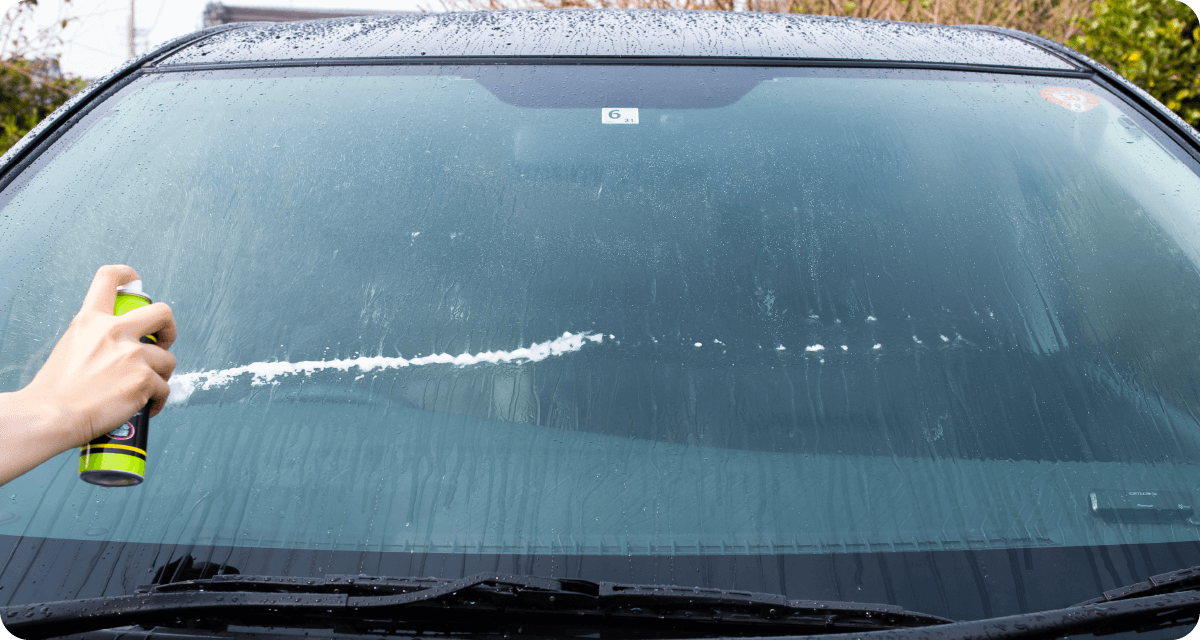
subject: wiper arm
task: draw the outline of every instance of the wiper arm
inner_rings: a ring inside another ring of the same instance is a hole
[[[1182,592],[1200,588],[1200,565],[1152,576],[1146,581],[1133,584],[1104,592],[1101,596],[1085,602],[1080,605],[1104,603],[1161,594]]]
[[[498,574],[478,574],[456,580],[332,575],[324,579],[227,575],[146,587],[133,595],[0,608],[0,616],[10,631],[22,638],[44,638],[128,625],[154,626],[199,621],[202,625],[222,627],[228,624],[313,628],[334,627],[363,632],[404,629],[488,629],[525,624],[557,624],[563,628],[612,629],[641,632],[646,636],[779,635],[881,630],[947,624],[950,620],[886,605],[794,600],[773,594],[655,585],[636,585]]]
[[[898,640],[918,637],[925,639],[986,637],[990,640],[1030,640],[1040,638],[1056,638],[1087,633],[1108,634],[1130,631],[1143,632],[1185,625],[1196,625],[1200,609],[1200,565],[1153,576],[1147,580],[1108,591],[1096,598],[1062,609],[957,623],[921,630],[901,630],[883,633],[870,633],[859,636],[859,640]]]
[[[990,640],[1047,640],[1087,634],[1105,635],[1126,632],[1143,632],[1196,623],[1197,615],[1200,611],[1200,593],[1189,592],[1143,597],[1104,603],[1074,605],[1068,608],[957,623],[918,629],[904,629],[855,634],[854,640],[926,640],[986,638]]]

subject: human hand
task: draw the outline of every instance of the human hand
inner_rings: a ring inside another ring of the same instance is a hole
[[[52,439],[59,451],[79,446],[117,427],[153,399],[152,417],[161,411],[169,394],[168,382],[177,361],[167,350],[175,340],[176,328],[170,306],[158,302],[114,317],[117,287],[140,278],[134,269],[123,265],[107,265],[98,270],[81,308],[45,363],[28,386],[17,393],[52,418],[43,435]],[[157,333],[159,344],[140,343],[141,336]]]

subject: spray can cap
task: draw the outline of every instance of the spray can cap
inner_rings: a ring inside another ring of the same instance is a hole
[[[120,286],[116,289],[118,293],[134,294],[139,295],[144,295],[142,287],[142,281],[140,280],[135,280]]]

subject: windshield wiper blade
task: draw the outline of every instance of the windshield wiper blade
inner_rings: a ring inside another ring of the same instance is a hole
[[[219,627],[231,624],[309,628],[338,628],[363,632],[397,629],[491,629],[531,623],[645,632],[646,637],[729,635],[788,635],[892,629],[946,624],[953,621],[888,605],[793,600],[777,595],[738,591],[653,585],[634,585],[487,573],[455,580],[358,576],[314,578],[226,575],[146,587],[131,595],[0,608],[0,616],[10,631],[22,638],[44,638],[128,625],[165,626],[186,622]]]
[[[479,574],[456,580],[359,576],[316,578],[229,575],[144,587],[133,595],[0,608],[5,625],[22,638],[42,638],[127,625],[172,626],[186,622],[221,628],[228,624],[301,628],[334,628],[365,633],[402,629],[429,630],[491,630],[534,622],[566,631],[635,630],[648,637],[697,637],[721,635],[771,635],[808,636],[852,632],[860,639],[949,638],[987,637],[992,639],[1031,640],[1079,634],[1153,630],[1194,622],[1200,610],[1200,592],[1171,593],[1200,588],[1200,567],[1156,575],[1147,581],[1110,591],[1095,600],[1063,609],[963,622],[912,612],[890,605],[794,600],[771,594],[658,585],[637,585],[499,574]]]
[[[1200,592],[1154,595],[1109,602],[1082,604],[1060,609],[956,623],[916,629],[910,628],[854,634],[854,640],[958,640],[980,638],[991,640],[1047,640],[1087,634],[1104,635],[1126,632],[1145,632],[1196,623],[1197,616],[1200,612]],[[804,640],[817,640],[811,636]],[[848,636],[835,636],[841,639]]]
[[[1200,588],[1200,565],[1152,576],[1146,581],[1132,584],[1104,592],[1101,596],[1079,604],[1084,605],[1111,602],[1154,595],[1193,590]]]
[[[1153,630],[1195,622],[1200,606],[1200,566],[1152,576],[1148,580],[1105,592],[1102,596],[1068,608],[960,623],[890,605],[793,600],[775,594],[657,585],[638,585],[500,574],[479,574],[457,579],[333,576],[321,578],[227,575],[142,587],[133,595],[0,608],[5,625],[22,638],[40,638],[128,625],[171,625],[189,621],[218,627],[234,624],[346,629],[365,632],[400,628],[459,629],[469,619],[477,629],[495,629],[503,625],[537,622],[591,630],[596,628],[645,630],[648,637],[669,629],[672,636],[838,634],[856,630],[858,638],[965,638],[982,636],[1027,640],[1076,634]]]
[[[1062,609],[956,623],[922,630],[918,635],[909,629],[880,633],[870,633],[859,636],[860,640],[900,640],[919,637],[925,639],[987,637],[991,640],[1031,640],[1041,638],[1056,638],[1087,633],[1108,634],[1128,631],[1143,632],[1185,625],[1195,625],[1200,614],[1200,565],[1153,576],[1144,581],[1104,592],[1099,597]]]

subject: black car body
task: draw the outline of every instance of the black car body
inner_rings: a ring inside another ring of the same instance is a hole
[[[153,423],[145,485],[107,490],[78,482],[71,451],[6,486],[0,505],[0,600],[6,626],[36,636],[438,633],[679,637],[864,632],[1027,637],[1153,631],[1140,637],[1182,637],[1200,610],[1189,567],[1200,565],[1200,531],[1193,500],[1200,487],[1200,252],[1200,137],[1140,89],[1076,52],[1019,31],[771,14],[665,11],[502,11],[373,17],[210,28],[165,45],[90,86],[12,148],[0,166],[0,391],[21,388],[61,333],[96,265],[120,261],[138,267],[152,296],[171,303],[181,326],[171,404]]]

